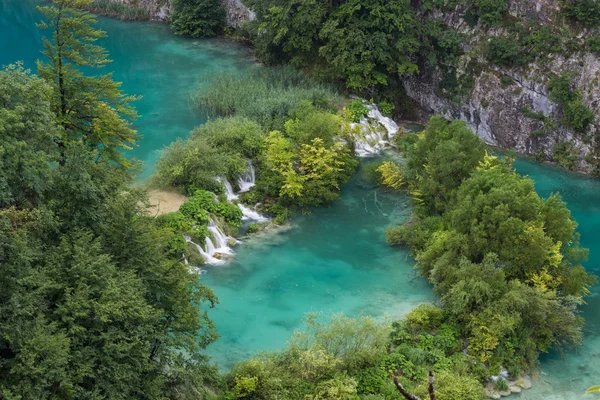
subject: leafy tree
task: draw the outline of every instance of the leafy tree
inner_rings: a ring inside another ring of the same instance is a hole
[[[419,180],[413,194],[419,207],[425,214],[443,212],[456,193],[456,190],[471,173],[479,163],[485,151],[482,141],[470,131],[463,122],[457,121],[449,123],[441,117],[432,117],[422,134],[424,139],[418,141],[408,153],[408,177]]]
[[[97,76],[87,76],[82,72],[83,68],[101,68],[110,62],[105,49],[95,44],[98,39],[105,37],[105,32],[94,28],[96,21],[93,15],[80,8],[90,4],[94,0],[54,0],[51,5],[37,7],[47,21],[39,23],[39,27],[51,32],[51,38],[44,38],[44,54],[49,61],[38,61],[39,74],[53,87],[54,93],[52,104],[59,124],[64,128],[63,134],[55,139],[60,149],[60,164],[64,165],[66,161],[66,149],[77,142],[99,151],[99,156],[118,163],[126,168],[131,165],[123,156],[121,150],[132,148],[138,135],[131,125],[138,115],[130,104],[137,97],[124,95],[120,89],[120,83],[114,82],[110,73]]]
[[[419,45],[413,34],[414,17],[408,0],[396,0],[392,1],[376,0],[362,3],[358,0],[350,0],[341,4],[323,26],[319,35],[325,44],[318,51],[326,62],[333,76],[345,80],[346,86],[352,89],[360,90],[387,85],[392,74],[408,74],[419,71],[417,67],[409,58],[417,49]]]
[[[0,136],[2,140],[0,144],[0,207],[14,205],[18,207],[35,206],[43,201],[42,197],[50,182],[51,168],[49,163],[57,158],[53,140],[61,135],[50,105],[51,89],[40,77],[34,76],[20,65],[11,65],[0,71]]]
[[[171,21],[171,26],[177,35],[185,36],[194,38],[203,37],[211,37],[216,36],[222,33],[225,26],[225,22],[226,12],[219,0],[174,0],[172,5],[173,11],[170,17]]]

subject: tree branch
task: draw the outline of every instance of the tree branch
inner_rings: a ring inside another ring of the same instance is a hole
[[[421,400],[421,399],[413,395],[406,391],[406,390],[403,386],[399,381],[397,376],[394,376],[393,380],[395,385],[406,400]]]

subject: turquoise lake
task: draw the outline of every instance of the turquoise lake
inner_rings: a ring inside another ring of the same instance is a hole
[[[308,311],[343,312],[348,315],[365,314],[400,316],[421,302],[433,300],[431,289],[425,281],[417,277],[412,268],[414,263],[406,250],[387,247],[383,233],[386,226],[404,221],[410,213],[407,198],[384,192],[369,185],[359,172],[343,190],[341,199],[329,207],[316,210],[311,214],[295,218],[290,230],[252,239],[236,246],[236,260],[225,266],[207,267],[203,278],[215,291],[221,302],[211,313],[221,337],[207,352],[224,368],[257,351],[281,347],[293,331],[301,326],[300,319]],[[115,79],[122,82],[125,93],[144,96],[136,105],[142,118],[135,124],[143,138],[131,155],[147,164],[142,179],[150,174],[163,146],[187,134],[192,128],[206,121],[206,116],[190,107],[188,98],[202,78],[226,69],[239,70],[255,67],[244,47],[220,40],[187,40],[173,36],[166,25],[152,22],[130,23],[100,18],[99,27],[107,31],[109,37],[102,41],[114,62],[104,70],[114,72]],[[539,376],[533,389],[513,397],[527,400],[549,400],[595,399],[599,396],[583,396],[586,387],[600,383],[600,289],[595,286],[582,311],[587,323],[585,345],[564,355],[553,353],[542,356]],[[600,275],[600,182],[554,168],[520,160],[516,164],[518,171],[534,178],[539,194],[546,196],[553,192],[561,193],[579,224],[582,244],[591,250],[587,268]],[[0,66],[21,60],[35,72],[35,60],[41,58],[41,34],[34,25],[41,18],[35,9],[36,0],[0,0]]]

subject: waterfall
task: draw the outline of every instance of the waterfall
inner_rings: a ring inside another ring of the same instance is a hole
[[[268,218],[261,215],[254,209],[252,209],[238,202],[239,194],[249,191],[255,184],[256,179],[255,174],[255,170],[251,161],[249,159],[247,171],[238,178],[238,185],[240,189],[238,193],[235,193],[231,184],[228,180],[221,177],[216,179],[224,184],[227,198],[228,201],[232,202],[236,201],[237,206],[241,209],[243,216],[242,220],[248,221],[265,222],[270,220]]]
[[[367,157],[378,153],[390,144],[391,139],[396,135],[399,129],[398,125],[390,118],[383,116],[375,104],[368,105],[369,110],[367,116],[362,118],[358,124],[351,124],[352,127],[359,127],[361,134],[355,136],[355,152],[360,157]]]
[[[239,193],[243,193],[249,191],[255,184],[255,170],[251,161],[249,159],[248,164],[248,169],[245,173],[240,176],[238,180],[238,184],[240,189]]]
[[[234,254],[233,250],[229,247],[229,242],[231,238],[225,235],[214,221],[212,219],[209,224],[208,229],[211,235],[205,238],[204,248],[198,244],[192,241],[191,237],[184,235],[185,240],[189,243],[193,244],[205,260],[206,264],[217,265],[225,264],[225,261],[217,257],[217,254],[222,255],[232,255]]]
[[[243,216],[242,220],[250,220],[258,222],[265,222],[269,220],[268,218],[263,216],[256,211],[247,207],[242,204],[238,204],[238,207],[242,210]]]

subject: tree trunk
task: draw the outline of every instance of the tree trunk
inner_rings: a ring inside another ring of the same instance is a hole
[[[434,376],[432,370],[430,370],[429,373],[429,383],[428,390],[430,398],[430,400],[436,400],[435,392],[434,387]]]
[[[393,379],[396,386],[400,392],[406,400],[422,400],[406,391],[402,384],[399,381],[397,376],[393,376],[395,377]]]

